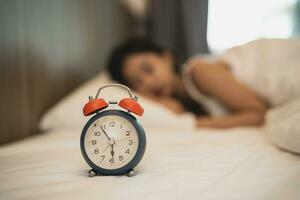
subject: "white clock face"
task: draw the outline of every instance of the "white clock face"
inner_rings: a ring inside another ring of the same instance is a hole
[[[117,115],[108,115],[101,117],[94,121],[87,130],[84,141],[84,146],[87,155],[92,162],[96,165],[101,168],[108,169],[117,169],[122,167],[129,163],[133,158],[137,151],[139,143],[137,131],[136,130],[132,123],[125,118]]]

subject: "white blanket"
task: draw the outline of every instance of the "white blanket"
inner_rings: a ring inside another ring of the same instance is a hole
[[[133,200],[148,199],[244,199],[269,200],[283,199],[296,200],[300,199],[300,160],[299,156],[278,150],[269,143],[260,129],[240,128],[225,130],[201,129],[187,131],[183,128],[156,129],[145,127],[147,135],[147,147],[145,156],[137,168],[138,174],[134,177],[119,176],[115,177],[107,176],[100,176],[91,178],[87,177],[88,166],[82,158],[79,145],[80,129],[59,130],[9,145],[0,148],[0,199],[103,199],[107,200],[114,199],[129,199]]]
[[[250,42],[246,44],[229,49],[221,58],[222,59],[229,64],[235,77],[269,101],[270,104],[274,106],[288,102],[300,96],[300,81],[299,77],[300,71],[300,38],[296,38],[292,39],[262,39]]]

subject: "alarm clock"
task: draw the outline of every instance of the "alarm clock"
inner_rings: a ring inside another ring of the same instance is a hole
[[[138,102],[138,97],[133,95],[128,87],[120,84],[111,84],[99,88],[94,98],[91,95],[88,102],[84,105],[83,110],[84,116],[94,115],[88,121],[84,127],[81,134],[80,143],[81,151],[84,158],[88,165],[92,168],[89,172],[89,176],[104,175],[116,175],[127,174],[129,177],[135,175],[134,167],[140,162],[144,154],[146,146],[146,138],[144,129],[139,123],[135,116],[143,116],[144,110]],[[106,101],[105,99],[99,97],[102,90],[111,87],[118,87],[127,91],[129,98],[124,98],[119,101],[113,100]],[[117,105],[117,109],[112,108],[113,104]]]

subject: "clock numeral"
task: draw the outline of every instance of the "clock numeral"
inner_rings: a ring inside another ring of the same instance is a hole
[[[122,155],[119,156],[119,161],[123,161],[123,159],[124,159]]]
[[[128,149],[124,152],[128,154],[130,153],[130,150]]]
[[[96,136],[100,136],[101,133],[99,132],[95,132],[94,135]]]
[[[113,157],[109,159],[110,164],[111,163],[114,163],[114,158]]]
[[[94,152],[94,154],[98,154],[99,153],[99,149],[95,149]]]
[[[130,131],[126,131],[126,136],[129,136],[130,135]]]
[[[133,144],[133,140],[129,140],[129,141],[128,145],[132,145]]]
[[[112,127],[114,127],[115,126],[115,122],[109,122],[109,126]]]
[[[91,143],[92,145],[96,145],[97,143],[97,141],[96,140],[92,140]]]
[[[105,157],[105,155],[104,155],[99,156],[103,159],[100,160],[103,161]]]
[[[124,124],[120,124],[120,129],[122,129],[122,125]]]

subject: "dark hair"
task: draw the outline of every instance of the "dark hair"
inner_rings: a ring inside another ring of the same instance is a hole
[[[108,60],[107,64],[107,68],[111,76],[111,78],[123,84],[129,85],[125,79],[122,73],[122,69],[125,59],[129,56],[136,53],[151,52],[158,54],[162,54],[163,53],[165,49],[162,47],[158,45],[151,40],[147,38],[131,38],[122,43],[113,50]]]

